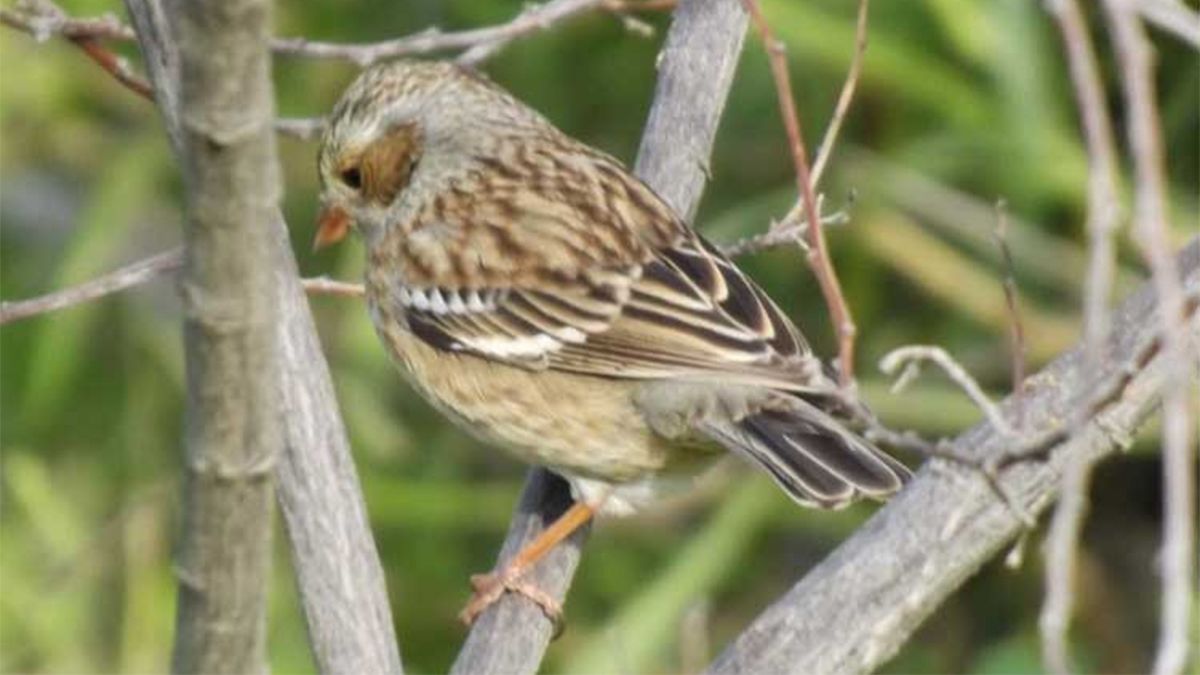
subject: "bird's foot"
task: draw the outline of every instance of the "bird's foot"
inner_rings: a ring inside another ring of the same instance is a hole
[[[470,580],[475,592],[459,615],[459,619],[467,626],[471,626],[481,613],[501,598],[506,591],[518,593],[526,597],[542,609],[545,614],[557,627],[561,625],[562,610],[561,603],[535,584],[520,578],[523,570],[507,567],[495,572],[473,575]]]

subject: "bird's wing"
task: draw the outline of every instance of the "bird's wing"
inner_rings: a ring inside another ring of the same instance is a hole
[[[602,377],[644,379],[726,374],[735,379],[801,389],[816,379],[816,362],[802,336],[762,290],[742,274],[733,263],[684,224],[650,189],[605,156],[557,153],[498,163],[458,187],[460,199],[434,199],[405,234],[371,253],[390,250],[403,260],[404,282],[384,264],[371,265],[367,283],[376,297],[401,305],[413,333],[435,348],[542,369],[560,370]]]

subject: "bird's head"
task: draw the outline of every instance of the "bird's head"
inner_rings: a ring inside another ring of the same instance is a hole
[[[364,71],[348,88],[331,113],[321,143],[318,163],[322,206],[314,248],[320,248],[341,240],[352,227],[365,233],[380,232],[396,218],[396,211],[410,192],[423,192],[418,183],[426,183],[424,193],[437,188],[436,182],[469,168],[478,157],[491,154],[497,142],[524,133],[545,133],[553,128],[538,114],[477,73],[451,63],[402,60],[377,64]]]

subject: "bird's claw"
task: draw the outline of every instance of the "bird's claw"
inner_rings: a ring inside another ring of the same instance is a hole
[[[561,626],[562,610],[561,603],[532,582],[522,580],[519,575],[505,570],[498,572],[472,575],[470,582],[475,592],[459,615],[460,621],[470,627],[481,613],[501,598],[506,591],[517,593],[523,595],[539,607],[554,624],[556,636]]]

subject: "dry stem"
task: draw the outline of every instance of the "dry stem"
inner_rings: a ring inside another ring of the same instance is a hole
[[[1052,0],[1047,5],[1061,33],[1084,133],[1089,159],[1088,197],[1085,227],[1088,238],[1089,263],[1084,289],[1084,356],[1090,372],[1099,366],[1101,341],[1108,330],[1110,297],[1112,293],[1115,264],[1114,236],[1119,212],[1116,179],[1117,164],[1112,127],[1105,105],[1103,87],[1090,36],[1076,0]],[[1067,673],[1071,668],[1067,639],[1073,604],[1078,545],[1087,507],[1087,493],[1092,464],[1089,458],[1080,456],[1067,463],[1063,477],[1062,496],[1053,516],[1045,544],[1045,595],[1039,621],[1042,638],[1043,658],[1048,670],[1057,673]],[[1088,422],[1086,412],[1082,409],[1075,414],[1074,425],[1078,431]]]
[[[1164,538],[1162,554],[1161,629],[1153,671],[1162,675],[1184,672],[1188,657],[1195,568],[1195,473],[1187,375],[1196,365],[1188,355],[1184,327],[1185,303],[1172,250],[1165,195],[1163,152],[1154,85],[1154,72],[1149,44],[1132,4],[1125,0],[1106,0],[1105,9],[1118,59],[1128,116],[1127,131],[1135,172],[1135,239],[1150,267],[1159,300],[1158,319],[1162,324],[1165,357],[1170,365],[1163,406]]]
[[[757,0],[741,0],[761,38],[768,56],[796,173],[797,188],[803,200],[809,228],[807,258],[822,289],[839,342],[839,382],[844,389],[851,389],[853,382],[854,342],[856,329],[829,255],[816,207],[816,201],[808,161],[790,82],[784,46],[777,40],[762,13]]]

